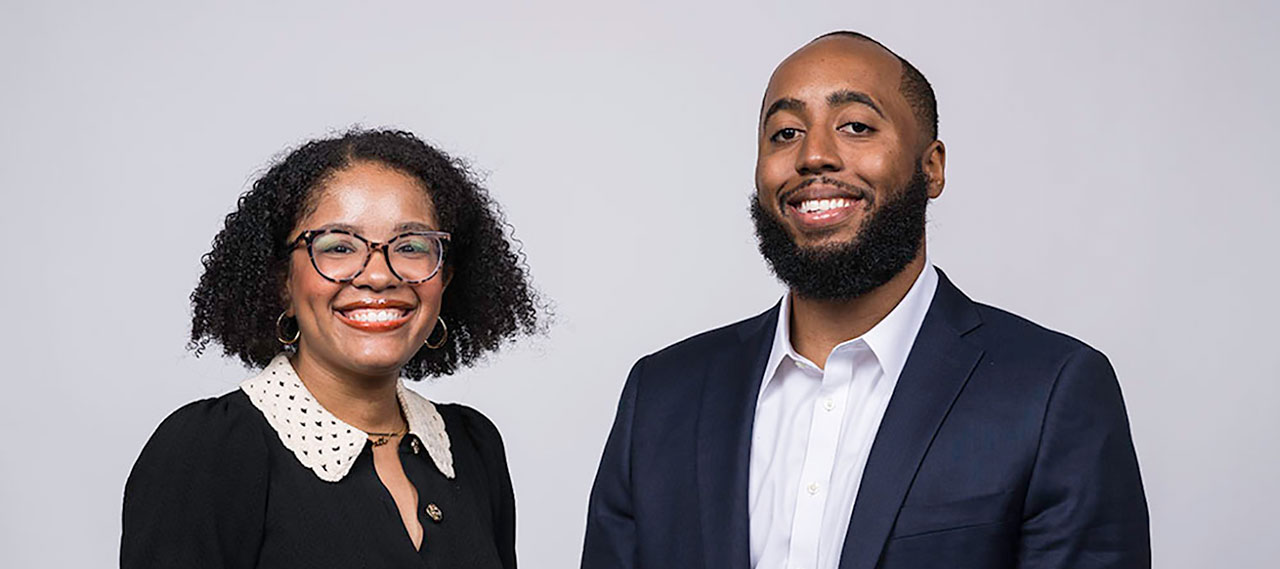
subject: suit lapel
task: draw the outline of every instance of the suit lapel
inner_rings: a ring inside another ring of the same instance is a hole
[[[750,448],[755,404],[774,335],[779,307],[773,309],[742,324],[738,336],[739,343],[708,358],[703,383],[697,434],[696,472],[706,568],[747,569],[750,563],[748,507],[747,509]]]
[[[839,565],[840,569],[872,569],[879,559],[903,501],[924,456],[943,420],[982,356],[982,350],[963,338],[963,334],[978,326],[980,321],[972,302],[966,297],[939,271],[938,289],[896,386],[874,441],[859,489],[848,528]]]

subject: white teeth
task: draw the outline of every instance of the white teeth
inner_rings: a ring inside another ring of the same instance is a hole
[[[403,315],[403,311],[399,310],[385,310],[363,309],[352,310],[346,313],[347,317],[353,320],[364,322],[385,322],[400,319]]]
[[[834,198],[832,199],[816,199],[804,200],[799,204],[798,209],[803,213],[811,213],[822,212],[851,205],[850,200],[843,198]]]

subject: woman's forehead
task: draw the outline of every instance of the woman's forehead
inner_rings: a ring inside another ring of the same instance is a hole
[[[413,223],[437,226],[435,213],[428,189],[418,179],[399,170],[381,164],[362,162],[335,172],[319,187],[311,208],[302,223],[309,226],[317,225],[340,224],[362,230],[389,229]]]

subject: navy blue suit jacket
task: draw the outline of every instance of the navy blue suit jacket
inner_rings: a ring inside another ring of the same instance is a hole
[[[967,298],[939,271],[938,287],[875,438],[851,516],[840,560],[840,569],[1020,568],[1029,569],[1149,568],[1150,564],[1148,513],[1125,410],[1113,369],[1104,355],[1081,342]],[[638,360],[626,382],[591,494],[582,569],[745,569],[749,567],[748,470],[754,409],[778,317],[777,307],[756,317],[691,338]]]

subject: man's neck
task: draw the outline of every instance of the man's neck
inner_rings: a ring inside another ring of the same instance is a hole
[[[820,367],[825,367],[826,358],[837,345],[863,335],[887,316],[902,300],[910,290],[925,265],[923,248],[918,256],[902,270],[885,284],[857,298],[844,300],[820,300],[806,299],[790,291],[791,309],[789,325],[792,346],[798,353]]]

